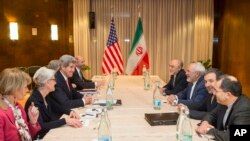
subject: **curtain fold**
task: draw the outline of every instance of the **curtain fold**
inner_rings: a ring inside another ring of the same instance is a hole
[[[124,61],[124,69],[126,68],[127,60],[129,56],[129,51],[133,41],[139,14],[141,13],[143,28],[147,47],[149,55],[150,67],[151,74],[159,75],[163,80],[167,81],[169,78],[168,65],[170,60],[176,58],[183,60],[185,68],[192,61],[212,59],[213,26],[213,0],[90,0],[74,0],[74,40],[75,54],[83,56],[87,61],[86,62],[91,68],[90,76],[92,75],[101,74],[101,67],[103,54],[108,38],[111,15],[113,13],[118,39],[121,49],[122,56]],[[90,9],[96,13],[96,29],[88,29],[88,13]]]

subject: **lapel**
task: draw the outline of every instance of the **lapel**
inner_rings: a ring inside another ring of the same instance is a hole
[[[6,114],[10,121],[14,126],[16,126],[15,123],[14,114],[11,108],[9,107],[5,110],[6,112]]]
[[[189,83],[188,86],[188,87],[187,99],[190,99],[191,90],[193,85],[193,83]]]
[[[225,131],[227,129],[229,124],[230,124],[231,118],[231,116],[234,110],[234,108],[240,100],[241,98],[242,97],[238,97],[238,98],[234,103],[232,106],[232,107],[229,113],[225,123]]]
[[[36,90],[33,94],[35,98],[35,100],[36,98],[39,104],[39,107],[42,109],[38,109],[43,111],[40,113],[44,113],[47,117],[50,117],[50,114],[49,114],[47,109],[43,100],[43,98],[40,92],[36,89]]]
[[[218,111],[217,116],[218,114],[217,123],[217,128],[220,130],[224,130],[223,123],[223,118],[227,109],[227,108],[228,107],[223,105],[220,104],[216,105],[221,107],[218,109]]]
[[[201,86],[199,86],[201,82],[202,84],[203,82],[203,76],[201,76],[197,81],[195,86],[194,87],[193,93],[191,98],[191,100],[193,96],[194,98],[197,94],[197,88]],[[192,87],[191,85],[190,92],[188,94],[189,97],[188,98],[190,97]],[[193,83],[192,84],[193,86]]]
[[[57,80],[58,86],[62,88],[65,93],[66,93],[69,98],[71,98],[71,90],[69,90],[68,86],[63,76],[60,71],[58,71],[56,76],[57,78]],[[70,85],[71,85],[70,81],[69,84],[70,89],[72,89]]]

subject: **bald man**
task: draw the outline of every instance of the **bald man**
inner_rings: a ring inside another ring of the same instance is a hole
[[[78,90],[87,89],[93,89],[97,87],[98,87],[104,83],[102,82],[94,82],[91,80],[86,79],[83,75],[81,71],[81,70],[83,67],[85,63],[85,61],[83,57],[81,56],[77,56],[75,57],[76,61],[76,65],[75,70],[71,79],[70,79],[72,83],[76,85],[76,89]]]
[[[183,64],[181,60],[175,59],[174,59],[170,61],[169,66],[169,72],[171,76],[169,81],[162,89],[163,95],[167,95],[176,94],[181,91],[185,89],[188,85],[187,78],[185,71],[181,68],[183,68]]]

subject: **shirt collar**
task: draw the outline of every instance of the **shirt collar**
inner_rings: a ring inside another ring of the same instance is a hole
[[[66,82],[68,79],[64,74],[64,73],[60,71],[62,75]]]

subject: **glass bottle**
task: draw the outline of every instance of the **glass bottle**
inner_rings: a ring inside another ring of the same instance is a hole
[[[110,129],[111,127],[111,123],[109,118],[107,109],[105,108],[104,110],[105,114],[105,118],[107,123]]]
[[[160,92],[159,88],[160,90],[159,86],[159,82],[157,82],[159,81],[155,82],[155,87],[153,95],[153,101],[154,109],[156,110],[160,110],[161,108],[161,96]]]
[[[113,102],[112,91],[111,84],[109,83],[106,95],[106,104],[107,110],[112,110],[113,108]]]
[[[112,138],[110,128],[108,125],[107,121],[106,121],[104,109],[102,109],[101,118],[101,119],[98,129],[98,141],[112,141]]]
[[[176,137],[177,141],[181,141],[180,136],[181,128],[184,117],[184,107],[181,107],[180,109],[179,116],[177,121],[176,130]]]
[[[115,85],[115,79],[113,75],[111,73],[109,80],[109,87],[112,89],[114,89]]]
[[[146,72],[146,74],[144,80],[144,88],[145,90],[149,90],[150,88],[150,77],[149,72]]]
[[[142,74],[143,74],[143,78],[147,77],[146,76],[147,70],[146,69],[146,65],[143,65]]]
[[[118,72],[117,67],[116,65],[111,72],[111,74],[114,80],[115,79],[117,78],[117,70]]]
[[[184,114],[184,116],[181,128],[180,137],[181,141],[192,141],[192,125],[190,119],[187,115],[188,114]]]

